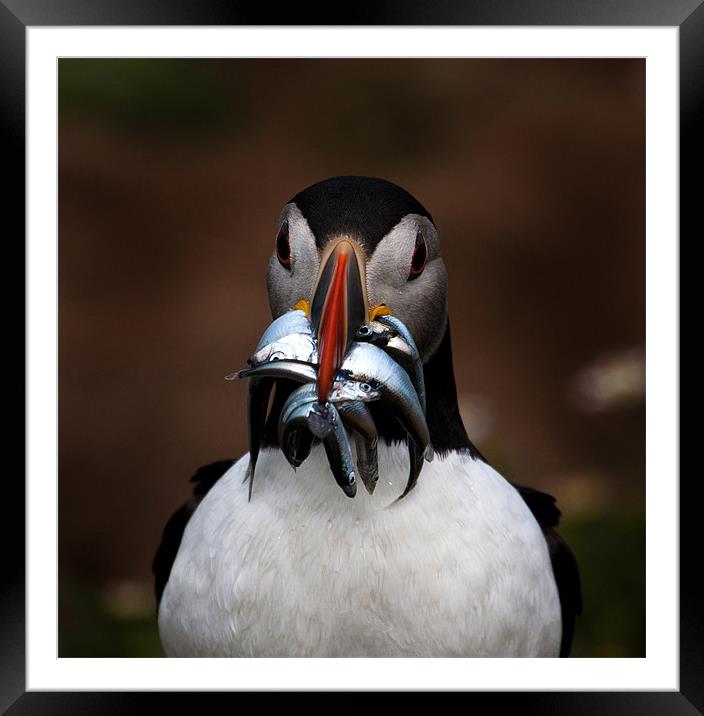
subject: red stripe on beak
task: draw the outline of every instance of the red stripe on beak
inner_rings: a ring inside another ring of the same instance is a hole
[[[335,254],[331,259],[335,260],[332,277],[322,311],[318,332],[319,369],[317,387],[318,400],[323,404],[327,401],[335,376],[342,362],[346,348],[348,335],[347,286],[348,262],[354,259],[352,246],[346,241],[340,241],[335,250]]]

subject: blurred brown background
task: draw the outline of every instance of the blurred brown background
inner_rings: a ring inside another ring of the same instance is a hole
[[[87,60],[60,60],[59,176],[60,388],[60,656],[160,655],[149,566],[167,518],[189,495],[188,478],[199,465],[246,452],[245,386],[224,382],[223,375],[242,366],[270,317],[263,280],[280,209],[299,189],[339,173],[381,176],[404,186],[430,210],[441,235],[450,278],[450,305],[457,383],[468,432],[488,459],[511,480],[556,494],[563,513],[563,529],[581,565],[586,611],[577,628],[574,656],[644,656],[644,260],[644,61],[626,60]]]

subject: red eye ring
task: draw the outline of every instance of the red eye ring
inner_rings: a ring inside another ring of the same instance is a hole
[[[418,232],[416,238],[414,250],[412,258],[408,280],[412,280],[421,275],[427,262],[427,244],[421,232]]]
[[[291,271],[291,254],[289,238],[288,223],[284,222],[280,229],[276,239],[276,255],[279,262],[283,267],[289,271]]]

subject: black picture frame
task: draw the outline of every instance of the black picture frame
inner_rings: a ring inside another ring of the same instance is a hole
[[[229,0],[0,0],[0,113],[2,120],[5,227],[11,217],[14,230],[6,232],[6,267],[13,266],[12,275],[24,276],[25,198],[25,63],[26,31],[29,26],[142,25],[438,25],[667,26],[679,27],[680,115],[680,231],[701,237],[701,227],[695,234],[701,193],[699,175],[704,157],[696,145],[697,130],[704,125],[704,0],[493,0],[416,0],[331,7],[289,5],[281,8]],[[699,478],[696,472],[680,484],[680,690],[664,692],[582,692],[468,693],[471,700],[491,698],[493,707],[517,708],[522,713],[558,714],[667,713],[674,715],[704,713],[704,596],[699,577],[701,565],[697,491]],[[167,697],[167,693],[25,692],[25,588],[24,523],[24,450],[17,470],[4,475],[5,516],[0,522],[6,534],[2,542],[2,591],[0,595],[0,709],[9,714],[129,713],[156,706],[155,697]],[[19,368],[19,374],[26,377],[24,339],[7,340],[6,357]],[[203,705],[213,695],[176,694],[180,708]],[[6,321],[17,321],[15,335],[24,336],[24,316],[7,311]],[[24,434],[24,406],[19,418],[11,412],[13,429]],[[24,292],[19,286],[12,294],[12,306]],[[23,381],[12,380],[15,390],[24,394]],[[25,444],[19,434],[14,444]],[[14,249],[14,255],[8,259],[7,250]],[[664,479],[680,479],[677,474]]]

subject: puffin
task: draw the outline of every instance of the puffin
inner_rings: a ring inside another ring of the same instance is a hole
[[[253,493],[249,495],[249,454],[201,467],[192,478],[192,496],[167,522],[153,563],[159,633],[165,655],[174,657],[568,657],[577,615],[582,613],[580,579],[575,556],[556,530],[560,515],[553,496],[506,480],[470,441],[458,407],[448,311],[448,282],[438,232],[430,212],[406,190],[382,178],[343,176],[320,181],[295,195],[283,208],[278,221],[266,282],[272,317],[326,300],[336,321],[329,331],[333,372],[344,350],[344,330],[363,307],[364,320],[388,313],[406,324],[421,357],[425,383],[427,425],[434,458],[425,464],[414,488],[402,497],[409,473],[408,435],[379,403],[372,404],[378,433],[378,482],[372,495],[360,490],[352,500],[335,485],[322,445],[316,440],[306,461],[295,470],[279,450],[277,426],[282,407],[293,386],[283,378],[275,384],[257,458]],[[339,281],[320,280],[343,255],[346,267],[333,266]]]

